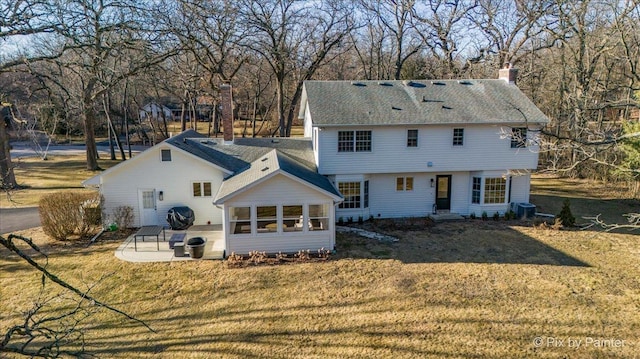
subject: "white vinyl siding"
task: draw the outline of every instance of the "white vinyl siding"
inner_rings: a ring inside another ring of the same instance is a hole
[[[163,192],[163,200],[159,200],[156,194],[157,217],[156,223],[166,223],[166,215],[169,209],[176,206],[188,206],[195,212],[195,225],[216,224],[222,224],[222,210],[214,206],[211,202],[211,197],[193,197],[193,191],[192,182],[206,182],[211,183],[211,192],[215,193],[223,181],[224,175],[222,171],[199,159],[175,149],[171,149],[172,161],[158,165],[158,158],[162,158],[160,145],[141,153],[117,167],[112,168],[109,173],[103,174],[100,192],[105,197],[104,208],[104,214],[111,215],[116,207],[123,206],[132,206],[135,216],[133,226],[140,226],[140,205],[138,189],[154,189],[156,193]]]
[[[378,126],[372,132],[372,152],[348,152],[336,153],[339,128],[323,128],[318,134],[318,171],[324,175],[354,175],[361,174],[426,172],[437,173],[469,171],[505,171],[510,169],[537,169],[538,154],[532,146],[526,150],[515,151],[510,148],[510,139],[500,137],[504,130],[499,126],[466,125],[464,131],[464,146],[457,147],[452,152],[452,136],[453,126],[433,125],[419,128],[420,151],[399,144],[407,142],[407,128],[400,126]]]
[[[333,224],[335,220],[334,205],[331,197],[313,188],[280,174],[228,200],[224,205],[230,218],[228,222],[226,245],[227,253],[245,254],[254,250],[272,253],[290,253],[308,249],[314,252],[321,248],[333,249],[335,245],[335,233]],[[246,207],[251,208],[250,231],[234,235],[234,229],[229,208]],[[262,221],[263,229],[276,223],[277,231],[259,231],[260,225],[258,221]],[[276,218],[273,217],[273,207],[276,207]]]

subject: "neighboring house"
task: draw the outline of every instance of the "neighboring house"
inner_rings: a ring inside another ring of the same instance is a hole
[[[155,102],[149,102],[142,107],[139,111],[139,115],[141,120],[145,120],[149,118],[157,121],[160,120],[165,119],[168,121],[173,121],[176,117],[174,116],[175,112],[180,110],[172,106],[170,107],[166,105],[159,104]],[[176,118],[179,119],[179,117]]]
[[[330,179],[345,198],[335,213],[338,218],[350,218],[427,216],[435,211],[481,216],[484,211],[490,215],[507,211],[510,202],[529,202],[530,175],[538,165],[538,132],[549,120],[515,85],[516,71],[512,68],[500,69],[500,79],[490,80],[356,81],[307,81],[304,85],[299,117],[304,120],[305,136],[312,138],[315,160],[319,173]]]
[[[195,224],[221,224],[224,232],[226,253],[247,253],[253,250],[272,252],[294,252],[301,250],[333,249],[335,245],[335,205],[343,199],[327,178],[317,173],[310,139],[232,138],[232,131],[226,131],[224,139],[211,139],[190,130],[164,141],[129,160],[113,167],[83,182],[83,186],[97,186],[104,197],[103,212],[108,216],[119,206],[131,206],[134,210],[134,226],[166,224],[165,218],[169,209],[176,206],[188,206],[195,212]],[[232,129],[231,106],[223,106],[223,119],[227,129]],[[226,101],[231,104],[231,86],[223,88]]]

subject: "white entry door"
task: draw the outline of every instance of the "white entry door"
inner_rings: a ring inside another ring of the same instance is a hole
[[[156,205],[155,190],[153,189],[138,189],[139,198],[140,226],[156,225],[158,224],[157,211]]]

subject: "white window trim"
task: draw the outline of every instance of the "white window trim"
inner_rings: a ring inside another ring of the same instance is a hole
[[[160,149],[160,161],[163,162],[172,162],[173,160],[173,154],[171,150],[172,149],[166,148],[162,148],[164,149]],[[163,153],[166,151],[168,151],[169,155],[169,159],[168,160],[164,160],[163,155]]]
[[[397,178],[396,176],[395,184],[396,192],[413,192],[415,189],[415,177],[413,176],[398,176]],[[412,185],[412,189],[407,189],[407,178],[411,178]],[[402,189],[398,189],[398,179],[402,179]]]
[[[203,180],[201,181],[197,181],[197,180],[191,182],[191,190],[192,198],[209,198],[213,197],[214,193],[213,188],[213,183],[210,181]],[[200,184],[200,191],[201,195],[200,196],[196,196],[194,192],[194,188],[192,187],[196,184]],[[204,195],[205,191],[204,190],[204,184],[209,182],[210,186],[210,195]]]

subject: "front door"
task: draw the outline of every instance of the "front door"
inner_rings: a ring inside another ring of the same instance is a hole
[[[450,210],[451,204],[451,175],[438,175],[436,178],[436,202],[437,210]]]
[[[156,203],[155,198],[155,190],[151,189],[138,189],[139,197],[140,226],[154,225],[158,224]]]

